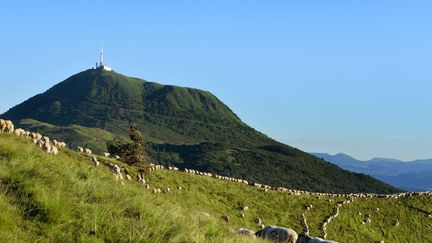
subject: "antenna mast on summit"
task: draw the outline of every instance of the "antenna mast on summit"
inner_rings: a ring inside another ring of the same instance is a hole
[[[94,68],[98,69],[102,69],[104,71],[112,71],[112,68],[107,66],[104,64],[103,55],[103,45],[102,45],[100,53],[100,58],[99,62],[100,63],[96,62],[96,67]]]
[[[99,66],[103,66],[103,45],[101,48],[100,57],[100,61]]]

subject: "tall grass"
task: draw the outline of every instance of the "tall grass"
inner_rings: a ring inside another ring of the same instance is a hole
[[[101,166],[96,169],[91,166],[90,158],[68,150],[62,150],[58,156],[48,155],[27,140],[0,133],[0,242],[132,242],[249,242],[249,238],[235,235],[234,230],[242,226],[255,230],[260,228],[254,221],[259,216],[265,225],[273,224],[292,228],[302,233],[301,214],[305,212],[305,206],[312,204],[313,208],[305,214],[313,235],[320,235],[322,222],[331,214],[334,207],[343,198],[335,198],[330,202],[328,197],[319,197],[309,195],[293,196],[274,191],[265,192],[248,186],[179,172],[157,171],[146,178],[151,188],[172,188],[170,193],[154,194],[141,184],[127,181],[123,184],[115,180],[108,168]],[[432,242],[432,219],[426,216],[432,212],[431,196],[420,196],[411,198],[393,199],[360,199],[350,204],[342,206],[340,215],[328,225],[329,238],[345,242],[369,242],[383,239],[387,242]],[[372,223],[364,225],[360,224],[366,213],[371,215]],[[221,219],[222,215],[229,215],[229,223]],[[104,163],[115,162],[108,159],[100,158]],[[250,210],[242,211],[242,206],[248,206]],[[394,226],[395,219],[400,222],[400,226]],[[209,213],[210,217],[205,216],[202,212]],[[129,168],[132,173],[137,172]]]

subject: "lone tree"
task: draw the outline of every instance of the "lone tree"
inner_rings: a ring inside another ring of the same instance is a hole
[[[148,155],[145,150],[145,146],[146,140],[144,136],[140,132],[138,127],[134,125],[130,125],[129,134],[131,141],[133,142],[129,143],[119,140],[113,141],[107,145],[108,150],[111,154],[115,154],[121,157],[124,162],[130,165],[132,165],[146,169],[150,164],[150,159]]]

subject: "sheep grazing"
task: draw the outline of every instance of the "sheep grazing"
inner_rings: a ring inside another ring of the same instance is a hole
[[[302,222],[304,229],[304,234],[309,235],[309,226],[308,226],[306,218],[304,214],[302,214]]]
[[[6,122],[6,132],[13,133],[14,129],[14,125],[13,125],[12,121],[8,120]]]
[[[79,145],[77,148],[77,152],[82,153],[84,153],[84,148],[80,147]]]
[[[101,164],[100,163],[94,155],[91,160],[93,166],[97,167]]]
[[[144,178],[144,175],[142,171],[141,174],[137,175],[137,181],[140,183],[145,184],[146,182]]]
[[[236,233],[240,235],[245,235],[250,236],[254,238],[256,237],[255,234],[255,232],[251,230],[244,228],[241,228],[237,229]]]
[[[126,179],[130,181],[132,180],[132,178],[129,173],[129,172],[126,167],[123,167]]]
[[[92,155],[92,151],[90,149],[86,148],[84,150],[85,154],[90,155]]]
[[[5,120],[1,119],[0,120],[0,131],[3,132],[4,132],[6,125],[6,124]]]
[[[34,139],[41,140],[42,139],[42,135],[38,133],[32,133],[31,132],[30,137]]]
[[[50,146],[49,141],[49,139],[47,143],[47,140],[44,141],[41,142],[43,142],[42,147],[43,150],[48,154],[50,153],[51,149],[51,144]]]
[[[14,126],[12,122],[13,121],[0,119],[0,131],[3,132],[9,133],[13,133],[15,129],[14,130]]]
[[[258,188],[261,188],[262,186],[262,185],[258,183],[255,183],[252,185]]]
[[[268,240],[276,242],[281,242],[294,243],[297,241],[298,235],[293,229],[275,226],[268,226],[260,230],[255,233],[256,236],[266,240]]]
[[[335,213],[324,221],[322,226],[323,238],[326,239],[327,237],[327,225],[335,218],[339,215],[340,209],[338,205],[336,208],[335,206]]]
[[[50,154],[57,155],[58,153],[59,152],[57,147],[55,146],[51,146],[51,148],[49,152],[48,153]]]
[[[26,131],[20,128],[16,129],[15,129],[13,133],[18,137],[22,137],[26,136]]]
[[[249,209],[248,206],[245,206],[241,209],[244,211],[245,211]]]
[[[301,234],[298,236],[297,243],[337,243],[336,241],[328,240],[317,237],[312,237],[308,235],[304,234]]]
[[[110,163],[109,167],[111,168],[116,179],[116,180],[120,180],[123,181],[124,179],[122,173],[121,175],[121,170],[119,166],[116,164],[114,164]]]
[[[107,152],[106,152],[102,154],[106,157],[110,157],[111,154]]]
[[[37,140],[37,144],[41,149],[44,145],[44,141],[42,140]]]
[[[153,193],[160,193],[163,191],[159,188],[154,188],[153,191]]]
[[[66,147],[66,143],[64,142],[59,142],[58,144],[58,148],[65,148]]]

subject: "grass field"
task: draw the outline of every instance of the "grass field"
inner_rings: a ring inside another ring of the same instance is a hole
[[[232,231],[243,226],[257,231],[259,227],[254,221],[258,216],[265,225],[277,225],[292,228],[300,234],[303,230],[300,214],[305,213],[310,229],[311,235],[322,236],[321,225],[328,216],[332,215],[337,203],[342,202],[345,198],[305,195],[297,196],[271,190],[267,192],[250,186],[179,172],[160,170],[156,171],[146,178],[151,188],[172,188],[170,193],[154,194],[142,185],[132,181],[127,181],[123,184],[116,180],[107,167],[92,168],[90,158],[69,150],[62,150],[58,156],[47,155],[28,140],[5,134],[0,134],[0,242],[56,242],[60,241],[103,242],[249,242],[250,238],[238,236]],[[372,242],[382,240],[386,242],[432,242],[432,218],[427,215],[432,213],[432,196],[424,195],[397,199],[389,198],[358,199],[351,203],[340,206],[340,214],[327,227],[328,238],[342,242]],[[370,215],[371,223],[361,224],[366,214]],[[226,214],[230,220],[226,222],[220,218]],[[309,211],[304,210],[306,205],[314,205]],[[242,206],[248,206],[248,211],[242,211]],[[209,213],[210,217],[205,216],[202,212]],[[131,168],[131,173],[137,173]],[[395,226],[397,220],[400,224]]]

